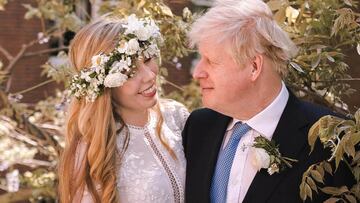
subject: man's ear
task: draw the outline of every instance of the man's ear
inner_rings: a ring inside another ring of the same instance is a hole
[[[251,80],[253,81],[257,80],[257,79],[262,71],[263,67],[264,59],[263,55],[259,54],[255,56],[253,60],[251,66],[252,64],[251,76]]]

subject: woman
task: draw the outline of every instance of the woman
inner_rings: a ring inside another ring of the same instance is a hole
[[[157,202],[183,202],[185,171],[185,160],[182,147],[181,131],[188,115],[187,110],[179,103],[169,100],[158,100],[156,89],[156,77],[158,73],[157,58],[159,54],[158,44],[162,41],[159,29],[151,19],[138,19],[134,14],[125,19],[117,19],[110,16],[106,16],[82,28],[76,35],[72,42],[69,53],[71,62],[79,74],[74,76],[70,85],[71,92],[75,97],[70,104],[66,135],[66,144],[59,167],[59,189],[61,202]]]

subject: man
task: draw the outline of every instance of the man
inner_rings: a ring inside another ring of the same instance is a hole
[[[194,78],[199,81],[201,87],[203,104],[206,108],[194,111],[190,116],[183,131],[183,141],[187,162],[186,189],[186,203],[194,203],[213,202],[217,203],[228,202],[249,202],[260,203],[264,202],[287,203],[302,202],[299,195],[299,188],[303,174],[311,164],[327,159],[328,155],[318,143],[313,153],[309,155],[310,149],[307,143],[307,134],[310,127],[321,117],[332,112],[322,107],[300,101],[287,89],[282,80],[286,73],[286,65],[289,59],[296,54],[296,47],[285,32],[277,25],[268,6],[262,0],[219,0],[207,13],[195,22],[190,33],[190,41],[198,46],[201,58],[193,73]],[[253,155],[250,149],[255,137],[260,135],[277,143],[282,156],[298,160],[292,168],[288,167],[283,171],[270,175],[266,169],[258,171],[253,163]],[[351,178],[351,173],[341,173],[339,177],[331,177],[329,184],[342,185]],[[314,194],[314,201],[319,202],[327,198],[323,193]]]

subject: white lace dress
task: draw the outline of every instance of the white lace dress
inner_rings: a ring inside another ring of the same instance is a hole
[[[125,203],[146,203],[144,202],[159,203],[184,202],[185,167],[186,163],[183,151],[181,132],[187,118],[188,114],[187,110],[180,104],[171,100],[162,100],[160,104],[161,109],[164,119],[164,123],[162,126],[162,134],[164,138],[174,152],[177,158],[175,161],[160,142],[159,138],[155,135],[157,118],[156,112],[150,111],[149,122],[143,127],[139,127],[128,125],[130,136],[128,147],[124,155],[120,170],[118,176],[118,186],[120,197],[120,202]],[[120,133],[118,141],[118,147],[123,146],[123,140],[124,134]]]
[[[183,151],[181,132],[189,114],[185,107],[181,104],[172,100],[166,100],[164,99],[160,101],[160,106],[164,121],[162,127],[162,135],[175,154],[177,159],[173,159],[165,148],[161,143],[155,132],[156,132],[157,115],[155,111],[151,110],[149,116],[149,122],[143,127],[127,125],[130,132],[130,136],[128,146],[124,154],[120,168],[117,176],[118,180],[117,183],[121,203],[184,203],[184,197],[185,174],[186,162]],[[118,136],[117,145],[120,150],[124,143],[125,132],[124,129]],[[85,192],[81,202],[89,202],[90,195]]]

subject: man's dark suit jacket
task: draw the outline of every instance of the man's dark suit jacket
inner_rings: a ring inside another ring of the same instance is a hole
[[[318,140],[314,150],[309,156],[310,148],[307,141],[307,134],[311,126],[321,117],[333,113],[326,108],[298,100],[294,95],[290,93],[289,99],[277,126],[272,138],[279,145],[279,149],[282,155],[291,158],[299,160],[291,167],[282,172],[269,175],[265,169],[260,170],[256,175],[251,184],[244,199],[243,203],[261,203],[265,202],[282,203],[289,203],[302,202],[299,193],[299,188],[303,174],[308,168],[312,164],[329,158],[329,151],[325,151]],[[209,109],[200,109],[192,112],[186,123],[183,133],[183,142],[185,154],[187,161],[187,166],[185,198],[187,203],[204,203],[209,202],[211,181],[216,163],[219,150],[222,144],[223,137],[231,118]],[[335,177],[330,176],[326,177],[328,186],[353,185],[353,177],[348,169],[341,165]],[[321,202],[329,198],[322,193],[317,194],[313,192],[314,202]]]

